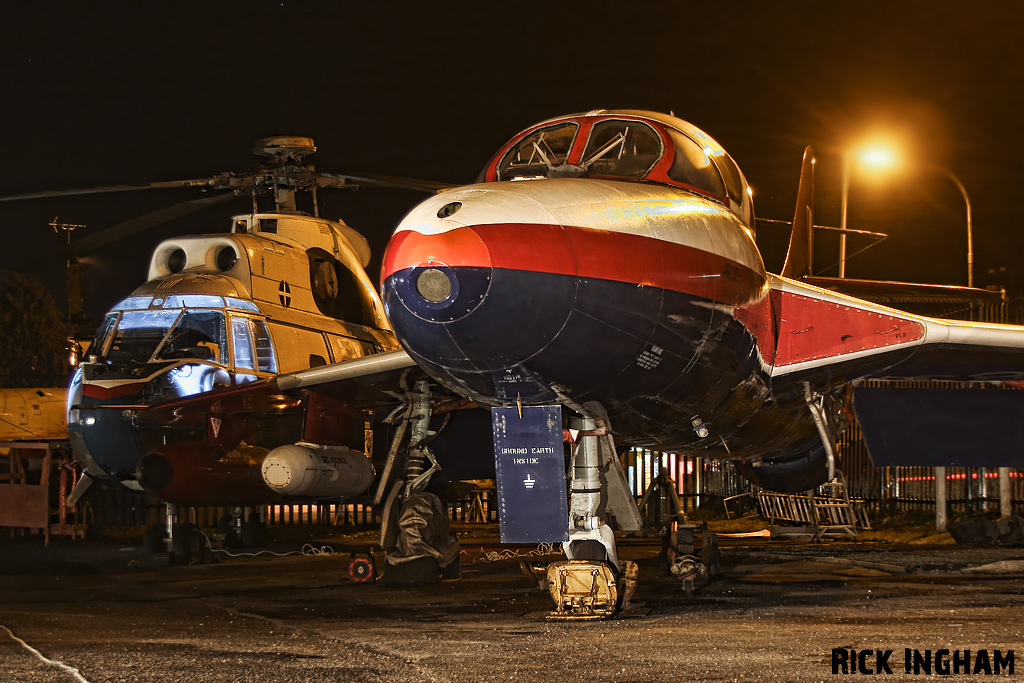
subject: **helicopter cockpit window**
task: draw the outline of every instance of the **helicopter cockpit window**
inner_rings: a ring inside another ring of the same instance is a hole
[[[260,319],[252,319],[251,321],[258,369],[260,372],[277,373],[277,364],[274,352],[273,345],[267,325],[265,321]]]
[[[115,311],[137,309],[145,309],[149,307],[152,301],[152,297],[128,297],[117,304],[111,309]]]
[[[119,363],[135,362],[137,363],[148,363],[181,314],[181,310],[169,310],[155,309],[142,311],[125,311],[122,315],[109,349],[106,354],[106,359]]]
[[[224,301],[221,297],[213,295],[207,295],[189,294],[187,295],[172,295],[168,296],[163,306],[165,308],[224,308]]]
[[[252,343],[249,333],[248,319],[234,317],[232,321],[232,338],[234,350],[234,365],[237,370],[255,370],[254,357]],[[254,380],[256,376],[238,376],[239,381]]]
[[[498,180],[510,180],[516,178],[547,177],[550,171],[565,164],[574,139],[579,128],[579,124],[572,122],[565,122],[534,131],[508,150],[496,166]]]
[[[677,131],[669,129],[669,134],[674,144],[675,150],[675,159],[668,173],[669,177],[676,181],[702,190],[718,197],[724,197],[726,192],[724,183],[716,167],[704,149],[694,141]]]
[[[176,308],[157,308],[109,313],[97,332],[92,348],[99,357],[116,364],[143,363],[183,359],[205,361],[225,366],[233,365],[242,373],[236,381],[255,380],[255,372],[278,373],[278,364],[272,339],[266,321],[233,314],[229,331],[223,306],[225,301],[219,297],[210,295],[172,295],[164,305]],[[250,302],[229,298],[226,303],[233,308],[257,309]],[[150,298],[136,298],[136,305],[149,306]],[[218,306],[198,308],[202,304]]]
[[[648,125],[638,121],[608,120],[594,124],[580,163],[581,167],[590,175],[613,176],[632,178],[644,177],[657,161],[661,158],[663,147],[660,136]]]
[[[216,310],[185,310],[155,355],[156,359],[170,359],[189,358],[211,361],[226,365],[228,361],[224,313]]]
[[[89,347],[90,351],[90,355],[94,355],[98,356],[102,355],[107,341],[115,327],[119,316],[115,311],[107,314],[97,330],[93,340]]]
[[[251,301],[244,300],[231,297],[226,297],[227,306],[231,308],[255,312],[259,313],[259,308]]]

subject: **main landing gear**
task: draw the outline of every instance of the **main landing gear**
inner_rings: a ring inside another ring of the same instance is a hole
[[[430,421],[437,411],[432,402],[430,382],[421,380],[405,393],[403,405],[387,419],[398,425],[389,450],[387,462],[379,480],[375,503],[383,505],[380,543],[387,554],[384,580],[396,583],[432,583],[441,579],[458,578],[461,572],[459,543],[449,531],[447,510],[438,496],[425,490],[432,476],[440,467],[429,446],[437,432],[431,429]]]
[[[602,407],[590,404],[581,409],[594,417],[570,419],[572,474],[567,540],[562,544],[567,560],[550,564],[542,576],[532,569],[530,573],[548,588],[555,605],[552,619],[606,619],[628,603],[637,584],[637,564],[619,558],[613,531],[637,531],[643,528],[641,517],[622,470]],[[375,503],[382,505],[381,545],[388,555],[384,581],[418,583],[459,576],[459,544],[448,531],[447,515],[439,498],[425,489],[430,476],[440,468],[429,447],[436,433],[430,426],[430,418],[444,413],[444,407],[433,404],[429,381],[422,380],[405,390],[403,405],[387,419],[397,427],[377,489]]]

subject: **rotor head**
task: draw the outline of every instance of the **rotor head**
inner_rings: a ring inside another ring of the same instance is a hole
[[[276,160],[295,159],[300,159],[315,152],[316,148],[312,138],[296,136],[272,136],[256,140],[253,151],[256,155],[270,157]]]

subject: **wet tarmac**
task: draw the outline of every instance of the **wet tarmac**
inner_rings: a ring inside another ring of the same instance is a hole
[[[722,574],[698,585],[691,598],[661,569],[656,541],[625,540],[622,555],[640,562],[640,586],[631,609],[606,622],[554,623],[543,616],[552,607],[547,594],[526,579],[516,558],[498,555],[485,537],[464,539],[463,579],[426,585],[356,584],[348,580],[349,553],[229,558],[170,568],[164,558],[124,543],[55,540],[45,550],[38,538],[0,538],[0,681],[64,682],[383,681],[832,681],[832,648],[892,651],[890,680],[918,680],[920,675],[904,674],[904,650],[929,650],[1014,651],[1024,658],[1024,549],[851,543],[794,544],[751,540],[724,542]],[[977,675],[959,675],[946,680],[977,680]],[[308,551],[326,545],[310,537]],[[282,544],[300,547],[307,540],[293,539]],[[1024,676],[1016,661],[1014,676]]]

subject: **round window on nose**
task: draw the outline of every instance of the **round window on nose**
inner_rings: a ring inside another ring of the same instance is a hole
[[[448,299],[451,295],[453,290],[451,280],[447,274],[441,270],[436,268],[426,268],[419,273],[416,278],[416,288],[419,294],[426,300],[432,303],[439,303]]]
[[[438,218],[448,218],[457,212],[462,206],[462,202],[456,201],[445,205],[438,210],[437,215]]]

